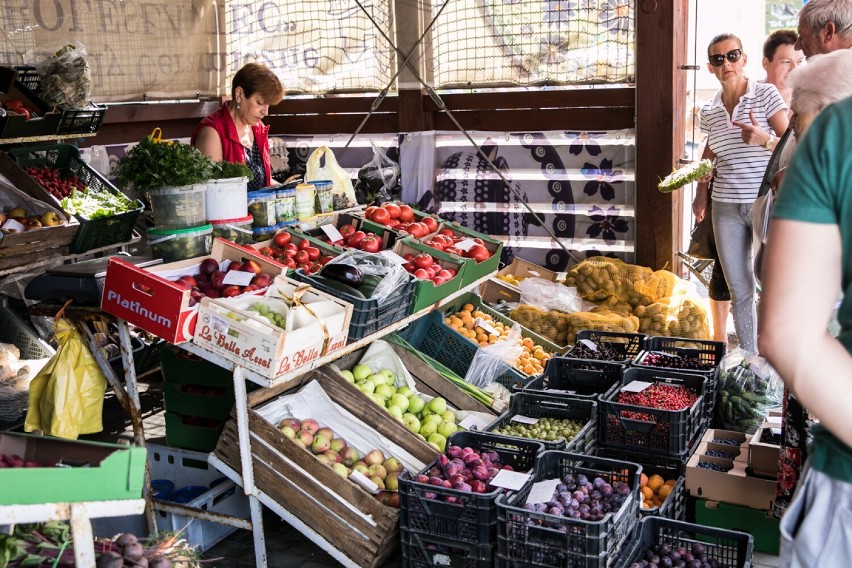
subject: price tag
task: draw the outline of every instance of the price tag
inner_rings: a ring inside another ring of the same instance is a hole
[[[473,414],[469,415],[458,423],[458,426],[467,430],[483,430],[489,425]]]
[[[488,322],[481,318],[477,318],[475,321],[475,326],[481,327],[487,334],[492,335],[500,336],[500,333]]]
[[[598,348],[597,344],[592,341],[588,339],[581,339],[579,342],[588,348],[593,351],[597,351],[599,349]]]
[[[474,240],[470,238],[466,238],[453,245],[453,246],[458,249],[465,252],[469,251],[473,246],[477,244]]]
[[[518,414],[511,417],[510,420],[516,422],[533,425],[538,423],[539,419]]]
[[[326,224],[320,226],[320,228],[332,242],[341,241],[345,240],[340,232],[337,227],[332,224]]]
[[[782,432],[782,428],[773,427],[771,428],[770,429],[771,433],[776,436],[780,436]]]
[[[520,490],[531,477],[529,474],[506,470],[500,470],[489,483],[491,486],[504,488],[514,491]]]
[[[560,483],[560,479],[548,479],[533,484],[525,503],[528,504],[534,504],[545,503],[551,500],[556,487]]]
[[[545,392],[552,393],[562,394],[567,395],[572,395],[576,394],[576,391],[569,390],[553,389],[545,389]]]
[[[406,259],[395,252],[391,250],[387,249],[388,250],[383,250],[378,253],[383,256],[389,260],[399,265],[403,265],[409,261],[404,260]]]
[[[652,385],[654,383],[642,381],[633,381],[621,389],[622,392],[641,392]]]
[[[349,479],[370,493],[373,494],[377,493],[379,489],[378,485],[373,482],[368,478],[359,472],[358,471],[354,471],[349,475]]]
[[[238,270],[232,270],[227,272],[221,283],[227,285],[247,286],[256,275],[255,273]]]
[[[24,225],[12,218],[8,218],[4,224],[3,224],[2,228],[12,230],[19,232],[24,232],[26,229]]]
[[[229,328],[229,324],[228,319],[215,315],[210,315],[210,323],[211,327],[215,333],[222,335],[227,335]]]

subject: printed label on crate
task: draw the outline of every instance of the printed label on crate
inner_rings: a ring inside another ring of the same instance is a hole
[[[516,422],[533,425],[538,423],[539,419],[518,414],[511,417],[510,420]]]
[[[467,252],[475,245],[478,244],[471,238],[465,238],[454,245],[454,247],[462,251]]]
[[[383,256],[389,260],[397,264],[402,265],[408,262],[402,256],[391,250],[387,249],[379,252],[379,254]]]
[[[633,381],[621,388],[621,392],[641,392],[653,385],[653,383],[644,381]]]
[[[222,284],[227,285],[248,286],[256,275],[254,272],[250,272],[239,270],[229,270],[226,274],[222,281]]]
[[[556,486],[560,483],[560,479],[548,479],[533,484],[525,503],[528,504],[533,504],[546,503],[552,499]]]
[[[24,225],[14,219],[8,218],[2,226],[3,229],[12,230],[18,232],[23,232],[27,229]]]
[[[373,482],[368,478],[359,472],[358,471],[354,471],[349,475],[349,479],[361,487],[368,492],[372,494],[376,493],[379,489],[378,485]]]
[[[499,336],[501,334],[489,323],[480,317],[475,320],[475,326],[481,327],[487,334]]]
[[[340,232],[337,227],[332,224],[326,224],[320,226],[320,228],[332,242],[342,241],[344,240],[343,236]]]
[[[515,491],[520,490],[531,477],[529,474],[506,470],[500,470],[489,483],[489,485],[503,488]]]
[[[211,327],[215,333],[222,335],[227,335],[229,328],[229,322],[227,318],[223,318],[215,315],[210,315],[210,323]]]
[[[593,351],[597,351],[598,347],[596,343],[588,339],[581,339],[579,342],[588,348]]]
[[[484,430],[488,425],[488,424],[476,416],[471,414],[458,423],[458,426],[467,430]]]

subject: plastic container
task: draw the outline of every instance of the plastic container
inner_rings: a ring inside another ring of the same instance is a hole
[[[479,545],[470,543],[461,543],[456,540],[408,531],[400,527],[400,542],[403,561],[402,566],[409,568],[434,568],[438,567],[459,568],[493,568],[496,549],[496,543]]]
[[[278,223],[276,209],[276,191],[272,190],[259,190],[247,192],[247,207],[248,213],[253,217],[253,228],[258,228],[273,227]]]
[[[173,230],[197,227],[207,222],[206,203],[207,184],[195,184],[183,186],[162,188],[148,191],[156,226],[160,230]]]
[[[151,497],[157,499],[169,500],[175,488],[175,485],[173,481],[166,479],[151,479],[151,486],[152,490]]]
[[[188,416],[223,420],[229,417],[235,401],[232,374],[219,366],[190,355],[183,350],[175,352],[171,349],[165,349],[161,351],[163,386],[163,397],[167,412]]]
[[[295,189],[295,194],[296,214],[299,219],[306,219],[315,216],[316,212],[315,203],[315,199],[316,189],[313,184],[308,184],[298,184]]]
[[[273,226],[257,228],[257,227],[252,228],[252,238],[254,242],[258,242],[266,240],[273,238],[276,233],[286,225],[282,224],[278,224]]]
[[[208,255],[211,253],[213,236],[212,238],[213,227],[209,223],[196,227],[173,230],[164,230],[157,228],[152,228],[147,231],[148,242],[152,248],[152,253],[155,258],[162,258],[165,263]]]
[[[555,356],[547,361],[543,374],[526,384],[519,392],[535,393],[558,397],[564,397],[597,400],[600,396],[611,392],[619,385],[625,368],[623,364],[601,361],[572,359],[560,356]]]
[[[247,177],[208,180],[205,198],[207,220],[244,218],[248,216],[247,201]]]
[[[295,189],[285,189],[276,191],[276,216],[278,223],[292,223],[298,221],[296,213],[296,196]]]
[[[334,210],[333,203],[333,182],[329,180],[316,180],[309,182],[315,186],[316,193],[315,214],[321,214],[329,213]]]
[[[216,220],[210,220],[213,230],[212,234],[213,238],[220,237],[232,242],[242,245],[251,244],[253,241],[253,233],[252,229],[253,221],[253,216],[247,215],[241,218],[235,218]]]
[[[188,485],[175,490],[171,493],[169,500],[176,503],[185,504],[197,498],[208,490],[208,486]]]

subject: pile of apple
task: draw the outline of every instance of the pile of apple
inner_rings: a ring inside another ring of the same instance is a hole
[[[305,273],[310,274],[318,272],[323,266],[334,258],[329,255],[322,255],[321,251],[305,238],[297,243],[292,242],[292,234],[286,231],[281,231],[273,237],[272,245],[260,248],[259,253],[272,259],[291,269],[303,269]]]
[[[404,231],[416,238],[421,238],[438,230],[438,223],[435,218],[427,215],[422,217],[420,221],[416,221],[413,209],[407,205],[400,205],[393,203],[386,203],[379,207],[372,206],[366,209],[364,215],[366,219],[381,225],[387,226],[396,230]]]
[[[327,243],[332,245],[343,246],[360,250],[371,253],[375,253],[384,248],[384,244],[382,238],[374,233],[358,230],[352,225],[342,225],[338,229],[343,239],[333,241],[327,238],[323,239]]]
[[[28,231],[44,227],[48,227],[60,225],[64,223],[55,212],[50,211],[40,215],[28,215],[25,209],[20,207],[14,207],[5,212],[0,211],[0,229],[4,234],[20,232],[18,227],[7,226],[7,220],[11,219],[23,226],[23,231]]]
[[[226,298],[260,290],[269,286],[272,282],[272,276],[263,273],[261,265],[255,260],[249,259],[242,262],[232,261],[225,270],[216,259],[206,258],[199,266],[199,272],[194,275],[184,275],[172,282],[191,291],[189,306],[195,306],[203,297],[216,298]],[[256,274],[248,285],[242,286],[232,284],[228,285],[223,283],[227,273],[236,270]]]
[[[402,256],[407,261],[402,266],[407,271],[420,280],[431,280],[435,286],[441,285],[455,277],[457,272],[451,267],[445,268],[436,262],[432,255],[425,253],[420,253],[416,255],[412,253],[407,253]]]
[[[398,489],[398,477],[405,469],[396,457],[385,457],[381,450],[375,448],[362,456],[357,449],[349,445],[343,438],[337,437],[331,428],[321,427],[315,419],[309,418],[301,421],[295,418],[285,418],[278,425],[279,430],[298,445],[309,451],[321,462],[327,465],[342,477],[347,478],[356,470],[377,485],[380,489],[395,493]],[[399,494],[383,495],[384,491],[376,496],[384,505],[399,507]]]
[[[492,450],[481,451],[470,447],[462,447],[453,445],[446,449],[446,453],[438,456],[434,465],[414,478],[415,482],[463,492],[482,494],[488,492],[488,484],[501,469],[513,471],[512,466],[502,464],[498,453]],[[454,495],[440,495],[440,500],[450,503],[459,503],[459,497]],[[423,497],[429,499],[438,499],[439,497],[435,492],[425,491]]]
[[[20,456],[15,454],[0,454],[0,468],[23,468],[46,467],[53,467],[53,464],[49,465],[39,464],[38,462],[25,460]]]
[[[383,369],[374,373],[367,364],[357,364],[350,370],[341,371],[344,378],[355,386],[391,415],[402,422],[411,431],[438,451],[443,453],[449,436],[459,430],[454,411],[448,408],[445,398],[436,397],[429,401],[406,386],[397,387],[395,373],[389,369]]]
[[[480,238],[461,235],[457,235],[449,228],[442,229],[428,241],[424,241],[424,244],[441,251],[472,259],[477,263],[482,262],[490,258],[492,254],[485,245],[484,241]],[[457,248],[456,244],[469,239],[475,243],[469,248],[465,250]]]

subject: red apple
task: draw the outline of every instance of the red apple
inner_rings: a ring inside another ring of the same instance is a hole
[[[262,273],[257,275],[251,280],[251,284],[256,286],[259,288],[264,288],[269,286],[272,282],[272,278],[267,274]]]
[[[257,261],[252,259],[248,259],[242,264],[241,270],[245,272],[252,272],[256,274],[262,274],[262,267]]]
[[[224,298],[232,297],[240,295],[242,291],[241,287],[236,285],[228,285],[221,290],[221,296]]]
[[[213,274],[214,272],[219,271],[219,262],[212,258],[207,258],[201,262],[199,269],[200,273],[209,276]]]
[[[210,284],[212,288],[216,290],[221,292],[224,287],[223,280],[226,275],[226,272],[220,271],[215,271],[211,276],[210,280]]]
[[[194,277],[189,275],[184,275],[179,278],[178,281],[183,282],[187,287],[192,288],[198,287],[198,283]]]
[[[240,270],[242,267],[242,263],[234,261],[229,264],[227,270],[228,271],[236,270]]]

